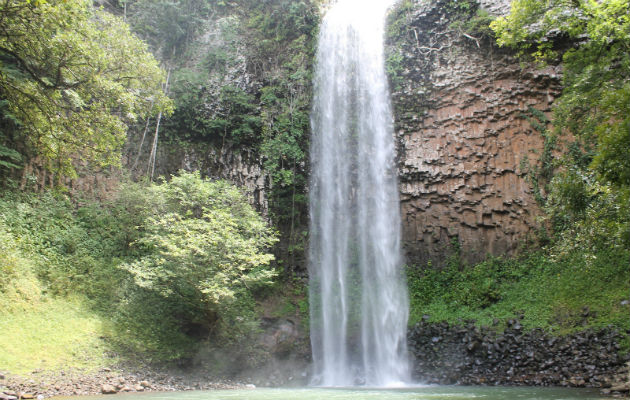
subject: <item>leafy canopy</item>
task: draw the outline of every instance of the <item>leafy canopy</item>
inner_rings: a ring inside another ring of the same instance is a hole
[[[105,12],[94,9],[90,0],[60,0],[38,1],[11,0],[0,3],[0,98],[7,105],[2,115],[9,116],[17,123],[17,130],[12,133],[11,143],[22,143],[46,162],[49,169],[59,174],[72,177],[76,174],[73,166],[78,160],[99,165],[119,165],[120,151],[126,137],[127,125],[158,110],[170,112],[172,106],[170,101],[162,92],[161,85],[166,77],[144,43],[134,36],[122,20]],[[5,132],[3,141],[9,142]]]
[[[573,46],[563,54],[564,76],[564,91],[557,103],[554,122],[558,131],[570,133],[582,141],[585,148],[591,150],[590,168],[598,177],[615,185],[630,186],[630,2],[626,0],[609,0],[605,1],[587,0],[518,0],[513,2],[511,12],[508,16],[497,19],[490,25],[496,33],[499,45],[517,48],[523,53],[531,50],[538,60],[543,61],[556,56],[554,49],[554,39],[570,40]]]
[[[147,188],[151,205],[147,210],[150,214],[140,229],[145,232],[136,243],[143,255],[136,260],[122,265],[123,269],[131,273],[136,285],[199,310],[199,322],[206,324],[222,322],[238,317],[239,301],[249,296],[256,289],[271,283],[275,273],[269,266],[274,256],[266,252],[277,240],[275,235],[265,222],[248,203],[239,189],[224,181],[213,182],[202,179],[198,173],[181,172],[179,176],[174,176],[170,182],[152,185]]]

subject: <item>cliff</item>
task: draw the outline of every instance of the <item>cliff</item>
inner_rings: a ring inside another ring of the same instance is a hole
[[[560,92],[560,68],[552,66],[539,70],[534,66],[523,67],[511,52],[497,48],[487,32],[468,29],[465,23],[483,15],[476,8],[481,7],[492,15],[503,14],[509,10],[509,1],[489,0],[454,3],[444,0],[421,2],[404,2],[392,13],[387,54],[391,76],[399,159],[398,164],[405,254],[411,263],[441,265],[458,245],[463,262],[474,263],[490,255],[513,254],[537,230],[540,211],[532,185],[531,166],[537,165],[543,151],[545,139],[539,128],[529,123],[535,110],[549,116],[553,102]],[[272,180],[264,165],[265,157],[254,146],[228,145],[203,139],[186,145],[162,146],[158,156],[158,173],[167,174],[180,169],[199,169],[209,176],[228,179],[246,188],[258,208],[266,214],[270,205]],[[220,87],[229,84],[259,98],[266,74],[255,73],[254,60],[246,39],[232,36],[226,41],[221,20],[210,24],[190,62],[192,70],[205,53],[229,52],[238,47],[239,57],[227,63],[222,73],[211,73],[203,84],[203,114],[221,115]]]
[[[399,145],[399,173],[404,247],[409,261],[413,263],[440,265],[454,250],[454,242],[458,245],[464,262],[472,263],[482,260],[488,255],[514,254],[521,243],[527,240],[537,227],[536,218],[540,213],[528,174],[527,166],[537,164],[543,150],[544,136],[528,122],[534,109],[549,115],[554,98],[560,93],[559,69],[555,66],[544,69],[523,68],[512,55],[497,48],[489,36],[467,31],[457,24],[457,19],[481,18],[470,8],[465,16],[448,1],[435,1],[430,3],[416,2],[394,13],[388,52],[389,65],[392,76],[397,138]],[[486,4],[493,12],[505,12],[505,2]]]

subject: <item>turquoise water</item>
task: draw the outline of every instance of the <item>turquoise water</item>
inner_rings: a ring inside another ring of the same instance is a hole
[[[495,387],[461,387],[439,386],[427,386],[414,388],[386,390],[378,389],[317,389],[313,388],[299,389],[273,389],[227,390],[155,393],[127,394],[121,394],[113,396],[99,396],[85,397],[82,399],[139,400],[294,400],[372,400],[467,400],[471,399],[498,400],[514,399],[523,400],[585,400],[606,399],[595,390],[551,388]],[[77,400],[82,398],[73,397]]]

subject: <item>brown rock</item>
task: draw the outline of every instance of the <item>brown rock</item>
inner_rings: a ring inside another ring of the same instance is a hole
[[[28,400],[36,398],[34,397],[36,396],[30,393],[20,393],[18,397],[21,399],[26,399]]]
[[[614,386],[610,389],[611,391],[623,393],[628,392],[630,391],[630,384],[626,383],[627,384],[623,384],[615,386]]]
[[[113,386],[109,384],[103,384],[101,387],[101,393],[104,394],[115,394],[117,393],[117,389]]]
[[[404,88],[393,93],[399,147],[399,183],[405,249],[411,262],[421,264],[431,260],[434,266],[439,266],[454,251],[450,246],[451,239],[458,238],[462,259],[469,263],[478,262],[488,254],[497,255],[514,253],[521,242],[538,226],[537,217],[540,213],[531,185],[527,180],[525,164],[536,165],[544,144],[544,137],[533,128],[527,119],[532,108],[550,116],[552,103],[561,91],[559,69],[551,66],[543,70],[532,67],[522,68],[517,59],[487,43],[479,47],[470,45],[469,39],[453,33],[448,24],[442,25],[443,1],[430,2],[408,22],[417,35],[403,36],[395,46],[405,54],[403,78]],[[427,53],[417,49],[442,49]]]
[[[135,385],[134,388],[135,391],[141,392],[145,390],[144,386],[143,386],[139,384],[137,385]]]
[[[146,380],[144,380],[139,383],[139,384],[144,387],[145,387],[145,388],[150,386],[150,383]]]

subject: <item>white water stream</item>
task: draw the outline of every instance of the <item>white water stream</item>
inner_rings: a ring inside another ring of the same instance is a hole
[[[401,275],[400,216],[395,161],[392,114],[384,62],[384,34],[386,11],[396,0],[338,0],[327,13],[321,26],[317,58],[312,126],[310,209],[311,217],[310,274],[311,336],[314,365],[314,386],[397,386],[409,380],[406,338],[408,307],[407,290]]]

